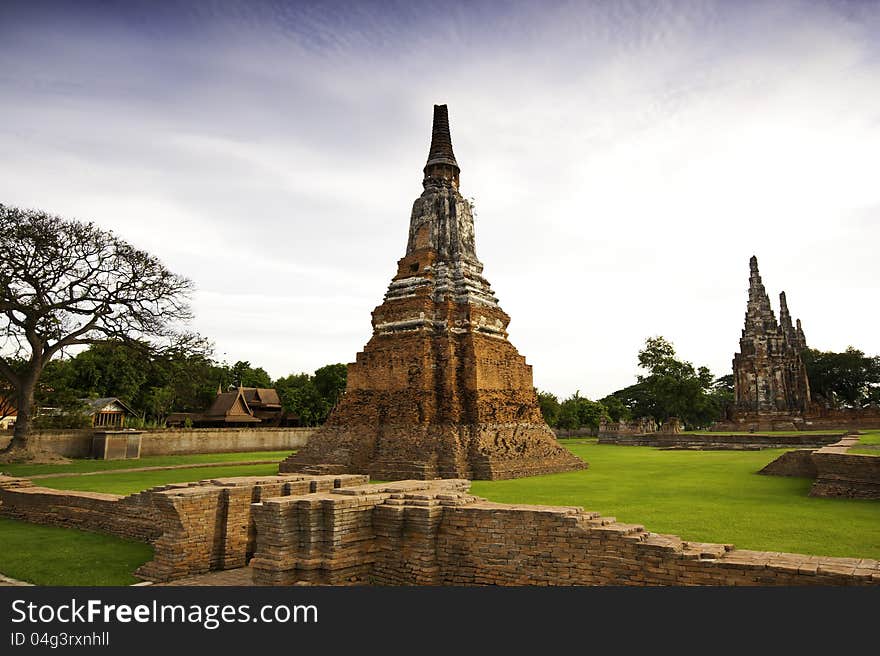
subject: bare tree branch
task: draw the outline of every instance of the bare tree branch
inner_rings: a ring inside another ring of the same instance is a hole
[[[179,337],[180,325],[192,318],[188,300],[193,287],[190,281],[169,271],[158,258],[136,248],[91,223],[68,220],[35,210],[24,210],[0,204],[0,326],[0,373],[18,388],[18,415],[15,438],[23,445],[28,433],[33,391],[44,366],[56,354],[71,346],[107,341],[135,342],[149,347],[173,344]],[[9,357],[25,359],[27,367],[17,374],[9,364]]]

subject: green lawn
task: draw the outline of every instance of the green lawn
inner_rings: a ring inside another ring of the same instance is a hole
[[[117,537],[65,528],[38,525],[9,519],[0,519],[0,572],[10,577],[40,585],[75,585],[79,586],[128,585],[138,582],[132,573],[137,567],[153,558],[153,548],[148,544],[126,540]]]
[[[121,469],[221,462],[231,462],[274,459],[279,461],[290,455],[292,450],[279,451],[243,452],[163,456],[148,456],[133,460],[108,460],[78,459],[66,464],[0,464],[0,471],[16,476],[30,476],[39,474],[62,473],[81,473]]]
[[[194,468],[143,472],[111,473],[94,476],[79,476],[39,479],[34,483],[41,486],[57,489],[75,490],[101,492],[125,495],[163,484],[194,481],[206,479],[238,476],[269,475],[278,474],[278,463],[270,464],[243,465],[206,468]]]
[[[497,502],[579,506],[628,522],[643,524],[649,531],[675,534],[690,540],[735,544],[739,548],[836,556],[880,558],[880,501],[813,498],[807,496],[812,479],[756,475],[757,471],[784,451],[666,451],[645,447],[626,447],[596,444],[595,440],[564,440],[570,450],[590,463],[589,470],[506,481],[475,481],[472,486],[473,493]]]
[[[868,431],[859,436],[859,442],[857,446],[849,449],[848,453],[862,454],[880,456],[880,430]]]
[[[875,446],[880,447],[880,430],[875,430],[871,431],[867,431],[863,434],[859,436],[859,443],[863,445],[871,445]]]

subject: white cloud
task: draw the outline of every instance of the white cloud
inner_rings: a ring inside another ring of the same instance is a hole
[[[428,146],[432,102],[448,102],[464,194],[477,200],[477,251],[511,321],[511,340],[534,367],[536,385],[566,395],[574,391],[597,398],[633,381],[637,351],[646,336],[662,334],[688,359],[727,374],[745,311],[749,255],[757,254],[770,295],[784,289],[813,346],[835,350],[850,344],[879,353],[876,248],[880,234],[880,113],[880,59],[871,33],[880,22],[878,8],[830,3],[574,3],[507,6],[501,16],[487,6],[422,15],[402,4],[397,15],[295,10],[279,4],[272,13],[197,18],[209,26],[196,34],[148,36],[134,29],[18,29],[14,39],[0,40],[0,68],[11,102],[0,105],[0,199],[95,220],[159,256],[198,284],[196,328],[216,341],[218,357],[252,360],[276,376],[353,358],[370,336],[369,312],[380,300],[403,252],[411,202],[420,192],[420,174]]]

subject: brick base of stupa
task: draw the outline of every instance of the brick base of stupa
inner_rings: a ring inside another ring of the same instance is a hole
[[[545,424],[472,424],[468,425],[395,426],[325,426],[311,437],[308,445],[281,463],[280,472],[337,473],[367,473],[375,480],[462,478],[474,480],[491,480],[515,478],[585,469],[588,465],[558,444],[553,433]]]

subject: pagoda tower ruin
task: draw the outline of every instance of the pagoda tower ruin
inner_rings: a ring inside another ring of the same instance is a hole
[[[324,425],[313,434],[306,446],[281,464],[280,472],[364,473],[381,480],[447,478],[502,479],[583,469],[588,465],[560,446],[542,417],[533,384],[531,367],[508,340],[509,317],[499,306],[476,255],[472,206],[459,192],[460,169],[453,151],[446,105],[434,105],[432,138],[423,178],[423,193],[413,204],[405,256],[400,260],[383,302],[372,313],[373,336],[348,369],[346,390]]]
[[[807,347],[800,320],[793,326],[784,291],[780,295],[780,320],[778,324],[759,273],[757,258],[753,255],[750,261],[749,296],[744,327],[740,341],[740,350],[733,358],[736,422],[754,420],[760,430],[794,427],[800,422],[810,403],[810,390],[805,366],[800,355]]]

